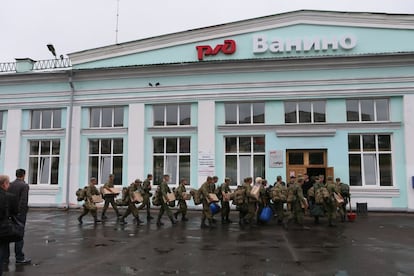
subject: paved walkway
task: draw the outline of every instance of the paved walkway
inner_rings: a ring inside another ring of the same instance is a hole
[[[222,225],[218,221],[216,229],[199,229],[201,212],[192,210],[189,215],[190,221],[185,223],[181,222],[174,226],[164,217],[165,225],[159,228],[152,222],[138,227],[133,224],[130,216],[128,225],[122,226],[115,223],[114,212],[108,211],[109,221],[104,224],[94,225],[90,216],[85,217],[83,226],[78,225],[79,210],[32,209],[28,217],[25,250],[26,255],[32,258],[32,265],[15,265],[13,256],[5,275],[174,275],[349,275],[414,275],[414,214],[386,213],[370,213],[364,217],[360,216],[354,223],[339,223],[337,228],[328,228],[324,219],[321,225],[313,226],[311,218],[306,218],[306,224],[312,228],[308,231],[291,229],[286,231],[274,221],[264,226],[248,226],[241,228],[235,221],[230,225]],[[237,213],[234,211],[232,219],[237,221]],[[154,217],[158,210],[153,210]]]

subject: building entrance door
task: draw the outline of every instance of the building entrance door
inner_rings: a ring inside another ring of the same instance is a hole
[[[296,176],[300,174],[307,174],[309,177],[321,175],[333,175],[333,168],[327,166],[327,149],[296,149],[292,150],[288,149],[286,152],[287,168],[286,177],[287,181],[292,175]]]

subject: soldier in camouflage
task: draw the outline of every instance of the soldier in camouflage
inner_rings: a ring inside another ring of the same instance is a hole
[[[162,183],[160,185],[159,195],[161,200],[161,204],[157,220],[157,226],[161,226],[165,224],[161,222],[162,215],[163,217],[164,212],[166,212],[170,220],[173,225],[177,223],[177,222],[173,217],[171,210],[169,206],[169,202],[167,197],[167,193],[170,193],[171,191],[168,185],[169,179],[170,181],[170,177],[169,175],[165,175],[164,174]]]
[[[230,204],[229,200],[225,198],[226,194],[231,193],[230,185],[231,181],[231,179],[227,177],[226,176],[224,183],[222,183],[218,189],[219,198],[221,201],[222,211],[221,209],[222,223],[223,224],[231,223],[231,220],[229,219],[230,209]]]
[[[208,176],[206,180],[199,189],[201,193],[203,210],[202,211],[201,225],[199,226],[202,228],[214,228],[212,214],[209,205],[209,194],[211,190],[213,179],[211,176]],[[206,222],[206,218],[207,219],[209,224],[207,226]]]
[[[329,197],[325,199],[325,207],[327,214],[328,219],[328,223],[330,227],[336,226],[334,220],[335,222],[337,210],[337,203],[334,196],[334,193],[339,193],[339,189],[338,191],[336,184],[333,182],[333,178],[332,176],[328,176],[327,178],[327,182],[326,187],[329,193]]]
[[[151,208],[150,199],[152,194],[151,193],[151,182],[153,177],[152,174],[148,174],[147,177],[142,184],[143,196],[143,200],[142,204],[138,207],[138,210],[142,210],[142,209],[146,208],[147,214],[147,221],[151,220],[153,218],[150,213],[150,206]]]
[[[94,219],[94,223],[96,223],[101,222],[101,221],[97,219],[97,207],[95,203],[92,198],[93,195],[100,195],[100,193],[96,187],[97,181],[98,180],[94,177],[93,176],[90,180],[89,185],[84,189],[86,189],[85,196],[85,201],[83,207],[84,208],[83,212],[78,218],[79,224],[83,223],[82,219],[87,213],[88,215],[89,211]]]
[[[107,195],[103,195],[104,202],[104,206],[102,212],[102,220],[106,220],[107,218],[105,215],[110,203],[119,219],[120,215],[121,216],[118,210],[117,205],[115,201],[116,194],[105,194]],[[115,175],[110,173],[108,181],[103,185],[103,189],[107,189],[112,188],[114,187],[114,183]]]
[[[349,202],[350,196],[350,192],[349,185],[344,183],[342,183],[340,178],[336,178],[336,182],[337,190],[339,190],[342,197],[344,201],[339,207],[339,212],[341,219],[342,222],[345,222],[346,218],[346,207]]]
[[[289,186],[288,191],[288,197],[287,201],[289,206],[290,214],[289,219],[285,225],[286,229],[290,223],[294,221],[299,225],[302,230],[308,230],[309,228],[304,226],[304,209],[308,206],[306,206],[306,201],[303,195],[303,192],[301,187],[303,183],[303,177],[299,177],[297,182],[295,182]]]
[[[178,200],[178,204],[179,210],[176,212],[174,214],[175,219],[177,219],[179,214],[183,215],[182,216],[181,220],[184,221],[188,221],[188,218],[186,217],[187,211],[187,205],[186,201],[183,196],[183,193],[186,193],[186,190],[185,185],[187,185],[187,180],[185,179],[181,179],[179,185],[175,191],[175,195],[177,200]]]
[[[125,200],[127,204],[128,208],[124,214],[120,219],[120,224],[126,224],[125,218],[126,218],[132,213],[134,217],[136,220],[137,225],[138,225],[144,221],[140,221],[139,215],[139,211],[135,204],[134,197],[134,193],[138,191],[139,193],[140,191],[140,186],[142,182],[141,180],[137,179],[128,187],[128,189],[127,194]]]

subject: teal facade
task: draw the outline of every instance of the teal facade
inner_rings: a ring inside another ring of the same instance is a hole
[[[414,168],[408,137],[414,134],[414,120],[408,107],[414,103],[414,16],[400,15],[300,11],[254,19],[93,49],[71,54],[72,68],[65,70],[4,74],[0,75],[0,109],[3,113],[3,128],[0,132],[0,169],[11,176],[17,167],[29,168],[29,142],[40,139],[60,139],[58,184],[31,185],[31,205],[36,206],[54,206],[79,207],[74,192],[88,183],[90,175],[90,140],[122,139],[122,186],[126,186],[136,178],[143,178],[154,170],[154,138],[186,137],[190,139],[189,162],[182,165],[189,170],[189,182],[192,188],[199,188],[208,173],[217,175],[222,182],[228,173],[226,139],[230,137],[264,137],[264,167],[265,175],[250,175],[265,177],[271,185],[279,174],[286,180],[297,168],[288,161],[289,151],[306,151],[319,150],[325,153],[324,169],[333,168],[334,177],[340,177],[344,182],[351,183],[349,135],[385,135],[391,138],[391,186],[381,186],[381,171],[375,185],[352,186],[353,204],[366,201],[371,209],[386,210],[414,210],[414,194],[410,181]],[[388,119],[384,121],[347,121],[347,101],[351,100],[369,100],[386,99],[388,103]],[[303,102],[324,101],[326,121],[322,122],[300,123],[286,123],[285,102]],[[264,121],[259,123],[237,124],[226,124],[226,104],[258,103],[264,103]],[[154,124],[154,105],[178,106],[190,103],[190,124],[158,126]],[[91,107],[123,107],[122,127],[91,127]],[[53,109],[62,109],[60,128],[33,130],[30,124],[33,110]],[[271,166],[271,151],[282,152],[281,166]],[[210,168],[203,167],[202,154],[206,154],[212,159]],[[230,53],[224,44],[231,39],[236,48]],[[241,158],[237,157],[239,166],[237,175],[241,175]],[[164,154],[165,161],[173,154],[167,150]],[[197,46],[204,46],[204,51],[197,50]],[[177,169],[168,167],[165,171]]]

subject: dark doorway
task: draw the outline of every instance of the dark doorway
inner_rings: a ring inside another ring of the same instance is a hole
[[[307,168],[307,174],[309,177],[309,179],[312,179],[313,175],[314,176],[324,175],[326,179],[326,169],[324,168]]]

